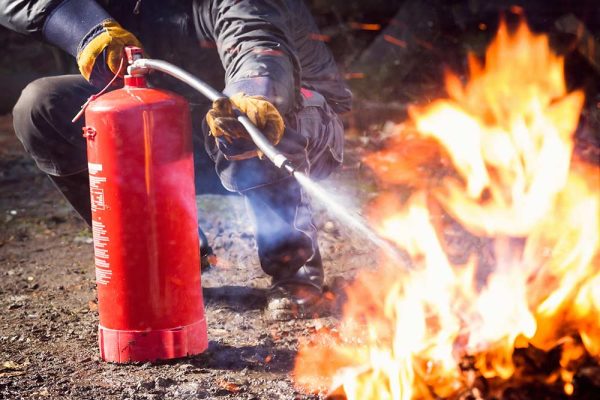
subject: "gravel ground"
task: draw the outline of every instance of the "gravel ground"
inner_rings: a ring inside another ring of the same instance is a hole
[[[91,233],[25,153],[13,132],[10,116],[0,116],[0,399],[214,399],[317,399],[323,397],[299,392],[294,388],[292,373],[299,338],[310,336],[318,329],[334,326],[338,320],[343,299],[343,288],[359,269],[374,267],[376,250],[314,203],[321,250],[326,269],[326,282],[330,292],[329,315],[317,319],[274,323],[264,319],[265,292],[270,282],[259,267],[251,226],[239,196],[204,195],[198,197],[199,221],[219,258],[219,266],[201,276],[208,326],[209,349],[200,356],[166,362],[122,365],[100,361],[97,342],[97,309]],[[324,184],[344,204],[357,210],[377,192],[373,180],[357,160],[386,137],[391,125],[386,124],[361,136],[348,132],[345,165]],[[593,162],[598,162],[598,110],[594,109],[578,133],[577,154]],[[473,244],[463,239],[454,245],[463,257]],[[593,394],[599,385],[596,379],[589,392]]]
[[[269,281],[259,268],[252,231],[240,197],[208,195],[198,197],[200,220],[219,258],[219,266],[202,276],[208,325],[209,349],[197,357],[153,364],[131,365],[108,364],[100,360],[97,345],[97,310],[91,233],[25,153],[13,133],[10,116],[3,116],[0,122],[0,398],[15,399],[59,398],[64,399],[168,399],[207,398],[264,399],[319,398],[296,392],[291,377],[298,338],[310,334],[321,327],[333,325],[339,312],[339,296],[333,297],[330,316],[312,320],[272,323],[263,319],[264,293]],[[339,295],[344,284],[359,268],[373,264],[373,250],[339,226],[321,210],[316,210],[322,251],[327,271],[327,282],[334,295]],[[359,177],[358,163],[349,163],[326,184],[330,188],[345,187],[344,180],[352,179],[352,191],[338,191],[338,195],[357,206],[368,196],[370,181]]]

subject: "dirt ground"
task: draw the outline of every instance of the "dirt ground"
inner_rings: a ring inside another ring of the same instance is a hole
[[[271,323],[263,319],[264,291],[270,282],[259,268],[252,231],[240,197],[208,195],[198,197],[200,221],[219,258],[219,267],[202,275],[210,347],[205,353],[196,357],[154,364],[116,365],[100,361],[97,343],[97,309],[91,233],[24,151],[13,133],[9,115],[0,118],[0,398],[13,399],[65,398],[70,399],[166,399],[170,398],[301,399],[319,398],[299,393],[294,389],[291,377],[298,337],[306,336],[316,329],[334,324],[339,311],[339,301],[333,300],[331,316],[313,320]],[[371,248],[339,226],[321,210],[317,210],[317,223],[321,229],[320,242],[326,268],[329,287],[338,295],[345,280],[349,280],[359,268],[373,264]],[[345,167],[326,184],[355,207],[368,197],[370,181],[361,175],[358,164],[351,161],[357,157],[349,150]],[[354,183],[350,186],[340,183],[349,179]]]
[[[10,115],[0,116],[0,399],[97,399],[317,399],[325,397],[298,392],[293,385],[292,373],[298,339],[310,335],[320,328],[334,326],[339,318],[344,286],[361,269],[375,266],[375,249],[346,227],[342,226],[314,202],[315,214],[331,299],[329,315],[318,319],[273,323],[264,319],[265,292],[270,280],[259,268],[252,229],[239,196],[203,195],[198,197],[199,221],[219,258],[219,266],[202,275],[203,290],[208,327],[209,347],[204,354],[190,358],[156,363],[117,365],[100,361],[97,342],[97,306],[91,233],[24,151],[14,134]],[[384,140],[391,125],[387,124],[358,136],[349,129],[344,166],[324,184],[340,201],[358,211],[377,191],[373,180],[357,160]],[[600,107],[585,117],[588,122],[579,129],[576,153],[586,159],[598,163],[600,155],[597,131],[600,121]],[[461,242],[456,245],[463,255],[474,243]]]

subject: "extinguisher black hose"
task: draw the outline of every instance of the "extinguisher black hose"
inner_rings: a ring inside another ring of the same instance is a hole
[[[214,101],[220,98],[228,98],[224,94],[216,90],[209,85],[182,69],[165,61],[152,59],[138,58],[128,68],[129,75],[139,75],[145,73],[149,70],[157,70],[172,76],[186,83],[201,93],[210,100]],[[244,127],[248,132],[251,138],[256,145],[273,164],[279,168],[283,168],[288,172],[293,175],[296,169],[288,158],[276,149],[273,145],[253,123],[243,114],[238,112],[237,119]]]

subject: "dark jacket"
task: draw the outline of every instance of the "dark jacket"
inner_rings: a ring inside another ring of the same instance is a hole
[[[207,75],[216,75],[214,63],[217,55],[224,72],[225,94],[231,94],[242,91],[252,95],[263,95],[275,102],[284,115],[300,106],[300,88],[305,87],[320,92],[336,112],[349,111],[351,104],[351,95],[339,73],[332,56],[320,37],[315,23],[303,1],[297,0],[104,0],[103,4],[107,12],[126,28],[136,34],[152,57],[166,59],[186,68],[195,62],[201,78],[207,79],[201,71],[205,69]],[[59,9],[64,0],[0,0],[0,24],[19,32],[33,35],[41,39],[48,39],[43,31],[48,20],[54,17],[53,11]],[[94,0],[74,0],[80,2],[91,2]]]

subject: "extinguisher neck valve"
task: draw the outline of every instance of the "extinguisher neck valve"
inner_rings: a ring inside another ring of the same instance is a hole
[[[126,88],[145,88],[147,87],[145,75],[126,75],[124,78],[124,84]]]

